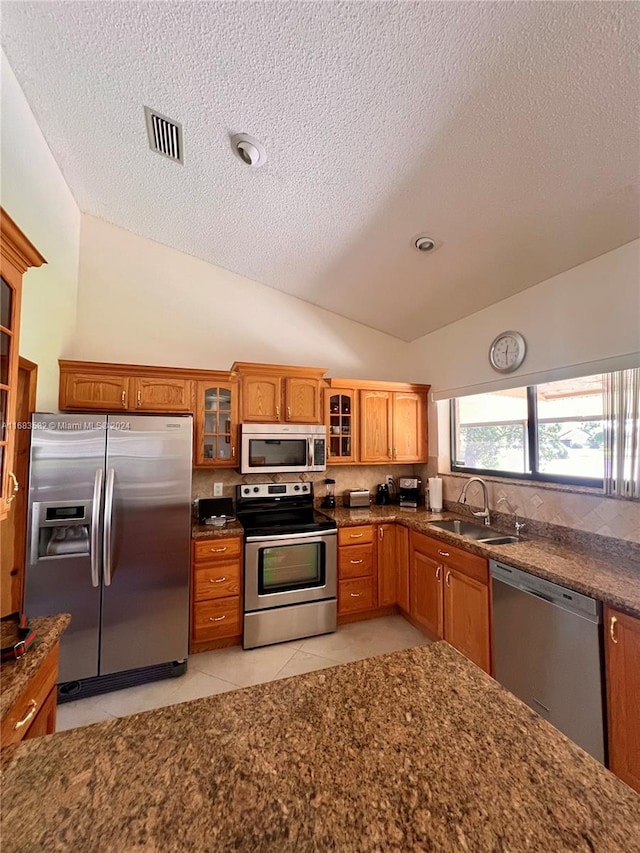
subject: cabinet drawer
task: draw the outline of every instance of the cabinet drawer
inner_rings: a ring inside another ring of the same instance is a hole
[[[193,597],[195,601],[221,598],[240,595],[240,565],[238,561],[225,563],[216,561],[213,565],[198,566],[194,571]]]
[[[36,717],[56,684],[59,660],[59,646],[57,643],[47,656],[24,692],[18,699],[3,721],[0,731],[0,739],[3,746],[18,742],[26,735],[32,722]]]
[[[369,610],[375,608],[375,589],[373,576],[361,578],[344,580],[339,582],[338,612],[342,614]]]
[[[411,538],[412,548],[419,551],[437,562],[458,570],[462,573],[483,583],[488,583],[489,579],[488,563],[486,559],[445,542],[411,530]]]
[[[339,569],[338,578],[341,580],[358,577],[368,576],[373,574],[373,544],[347,546],[339,549]]]
[[[242,551],[242,540],[239,538],[215,538],[207,540],[194,542],[194,561],[197,563],[211,562],[239,557]]]
[[[340,528],[338,530],[338,543],[340,546],[349,545],[364,544],[373,542],[374,538],[374,531],[372,525],[363,525],[363,526]]]
[[[194,605],[193,615],[192,638],[194,642],[202,642],[215,639],[240,635],[242,630],[240,607],[240,599],[237,595],[233,597],[199,602]]]

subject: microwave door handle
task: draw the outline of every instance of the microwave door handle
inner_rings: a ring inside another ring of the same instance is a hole
[[[91,577],[92,587],[98,588],[100,581],[99,573],[100,569],[100,531],[99,522],[102,497],[103,475],[103,468],[97,468],[95,477],[93,497],[91,527],[90,559],[91,565]]]
[[[309,437],[308,440],[308,466],[310,469],[313,465],[313,438]]]

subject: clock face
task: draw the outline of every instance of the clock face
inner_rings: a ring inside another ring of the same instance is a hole
[[[508,331],[497,336],[490,347],[489,358],[491,365],[496,371],[506,373],[516,370],[522,363],[524,359],[526,350],[526,344],[524,339],[521,334],[512,331]]]

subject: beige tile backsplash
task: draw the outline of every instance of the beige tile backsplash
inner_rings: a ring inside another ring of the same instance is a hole
[[[494,511],[509,513],[504,505],[497,506],[498,499],[504,495],[523,518],[592,533],[640,543],[640,502],[622,500],[579,491],[565,491],[560,488],[514,482],[487,477],[490,507]],[[213,482],[222,482],[224,495],[234,497],[236,484],[265,481],[288,482],[307,480],[314,482],[316,497],[324,496],[324,480],[328,477],[336,480],[336,496],[339,505],[345,489],[369,488],[374,496],[377,484],[383,482],[386,474],[391,474],[396,481],[402,476],[420,476],[426,488],[428,476],[434,476],[438,461],[432,457],[428,465],[330,466],[326,472],[296,475],[242,475],[233,470],[210,471],[197,469],[193,470],[192,499],[213,496]],[[443,494],[445,502],[455,503],[459,497],[466,475],[439,474],[443,480]],[[472,505],[479,506],[480,492],[471,486],[468,497]]]
[[[582,491],[563,490],[559,487],[550,487],[537,484],[526,484],[486,477],[491,510],[508,513],[504,504],[496,505],[499,498],[505,496],[520,516],[539,522],[567,527],[586,532],[640,543],[640,502],[605,497],[599,494]],[[444,501],[457,502],[467,475],[444,474],[438,474],[443,480]],[[480,506],[480,488],[471,486],[468,495],[469,502],[475,506]],[[426,483],[427,470],[435,471],[435,460],[430,460],[429,466],[416,466],[416,470],[421,469],[420,475]]]

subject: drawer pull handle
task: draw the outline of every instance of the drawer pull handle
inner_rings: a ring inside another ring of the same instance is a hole
[[[215,584],[221,583],[227,580],[226,576],[224,576],[217,579],[210,579],[210,583]]]
[[[358,598],[362,596],[362,594],[358,593],[350,593],[350,596],[356,598]]]
[[[280,407],[278,406],[277,405],[275,409],[276,413],[276,416],[279,420],[280,416]]]
[[[209,617],[209,621],[212,622],[218,622],[224,620],[226,617],[226,615],[221,615],[223,616],[215,617]]]
[[[448,587],[450,587],[450,580],[451,572],[449,571],[447,571],[445,578],[445,582]]]
[[[450,556],[449,552],[441,551],[443,550],[438,550],[439,555],[444,557],[448,557]]]
[[[226,551],[227,549],[226,545],[225,547],[219,548],[212,548],[209,550],[213,553],[221,553]]]
[[[359,564],[363,563],[363,560],[361,559],[353,560],[353,559],[349,561],[352,564]]]
[[[121,403],[122,407],[126,408],[126,392],[124,389],[121,394]]]
[[[15,723],[14,730],[17,730],[28,724],[35,714],[37,709],[37,704],[36,700],[32,699],[29,702],[29,709],[23,718]]]
[[[362,533],[358,533],[360,534],[350,534],[350,538],[362,538],[364,534]]]
[[[616,635],[615,626],[617,622],[617,617],[613,616],[610,619],[610,637],[611,641],[615,644],[620,643]]]
[[[289,406],[287,406],[287,418],[290,419],[291,419],[291,407]]]
[[[441,566],[438,566],[436,569],[435,576],[438,581],[440,581],[441,573]]]

